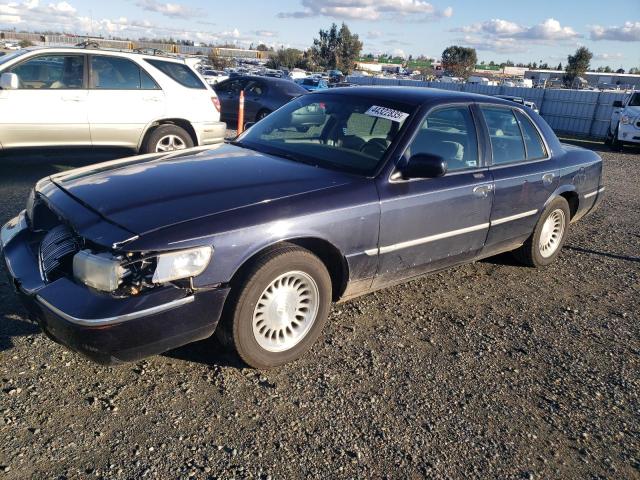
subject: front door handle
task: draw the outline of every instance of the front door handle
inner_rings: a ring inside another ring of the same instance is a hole
[[[76,102],[80,102],[84,100],[82,97],[78,96],[63,96],[62,99],[64,101],[70,102],[68,101]]]
[[[486,185],[481,185],[474,187],[473,191],[474,195],[482,198],[486,198],[487,197],[489,192],[493,190],[493,185],[491,184],[484,184]]]
[[[554,173],[547,173],[542,176],[543,183],[546,185],[550,185],[554,181],[555,175]]]

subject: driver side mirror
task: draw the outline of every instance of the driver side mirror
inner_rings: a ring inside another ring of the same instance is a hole
[[[254,125],[255,125],[256,122],[246,122],[244,125],[244,129],[245,131],[250,128]]]
[[[404,178],[408,179],[417,178],[437,178],[445,175],[447,171],[447,163],[444,158],[438,155],[426,153],[421,153],[411,156],[407,164],[403,167],[400,170]]]
[[[19,80],[17,74],[13,73],[3,73],[0,77],[0,88],[4,90],[19,89]]]
[[[623,106],[623,102],[621,100],[617,100],[613,102],[613,107],[616,108],[622,108]]]

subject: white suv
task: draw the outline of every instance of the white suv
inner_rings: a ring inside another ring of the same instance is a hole
[[[610,145],[613,150],[622,150],[624,143],[640,144],[640,92],[635,92],[628,95],[621,101],[615,101],[613,104],[614,108],[606,138],[605,143]]]
[[[220,122],[220,105],[216,94],[198,73],[179,58],[87,48],[42,48],[34,47],[0,56],[0,148],[60,146],[113,146],[133,148],[141,152],[152,152],[174,150],[223,141],[226,129],[225,123]]]

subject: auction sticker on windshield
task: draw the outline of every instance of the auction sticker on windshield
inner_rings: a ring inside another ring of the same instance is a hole
[[[409,116],[409,114],[401,111],[385,107],[373,105],[364,113],[367,115],[382,118],[401,123]]]

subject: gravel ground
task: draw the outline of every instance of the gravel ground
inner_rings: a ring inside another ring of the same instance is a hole
[[[0,478],[365,478],[499,478],[503,479],[598,478],[640,478],[640,339],[638,321],[640,306],[640,150],[614,154],[604,149],[607,195],[599,210],[571,228],[569,240],[558,262],[545,270],[524,269],[503,256],[430,276],[334,307],[323,336],[306,358],[268,373],[246,369],[210,339],[137,363],[111,368],[95,365],[51,342],[30,324],[1,274],[0,287]],[[5,221],[23,207],[29,187],[39,178],[54,171],[98,160],[94,153],[40,154],[50,162],[23,161],[38,154],[3,159],[0,169],[0,221]],[[599,144],[581,144],[601,151]]]

